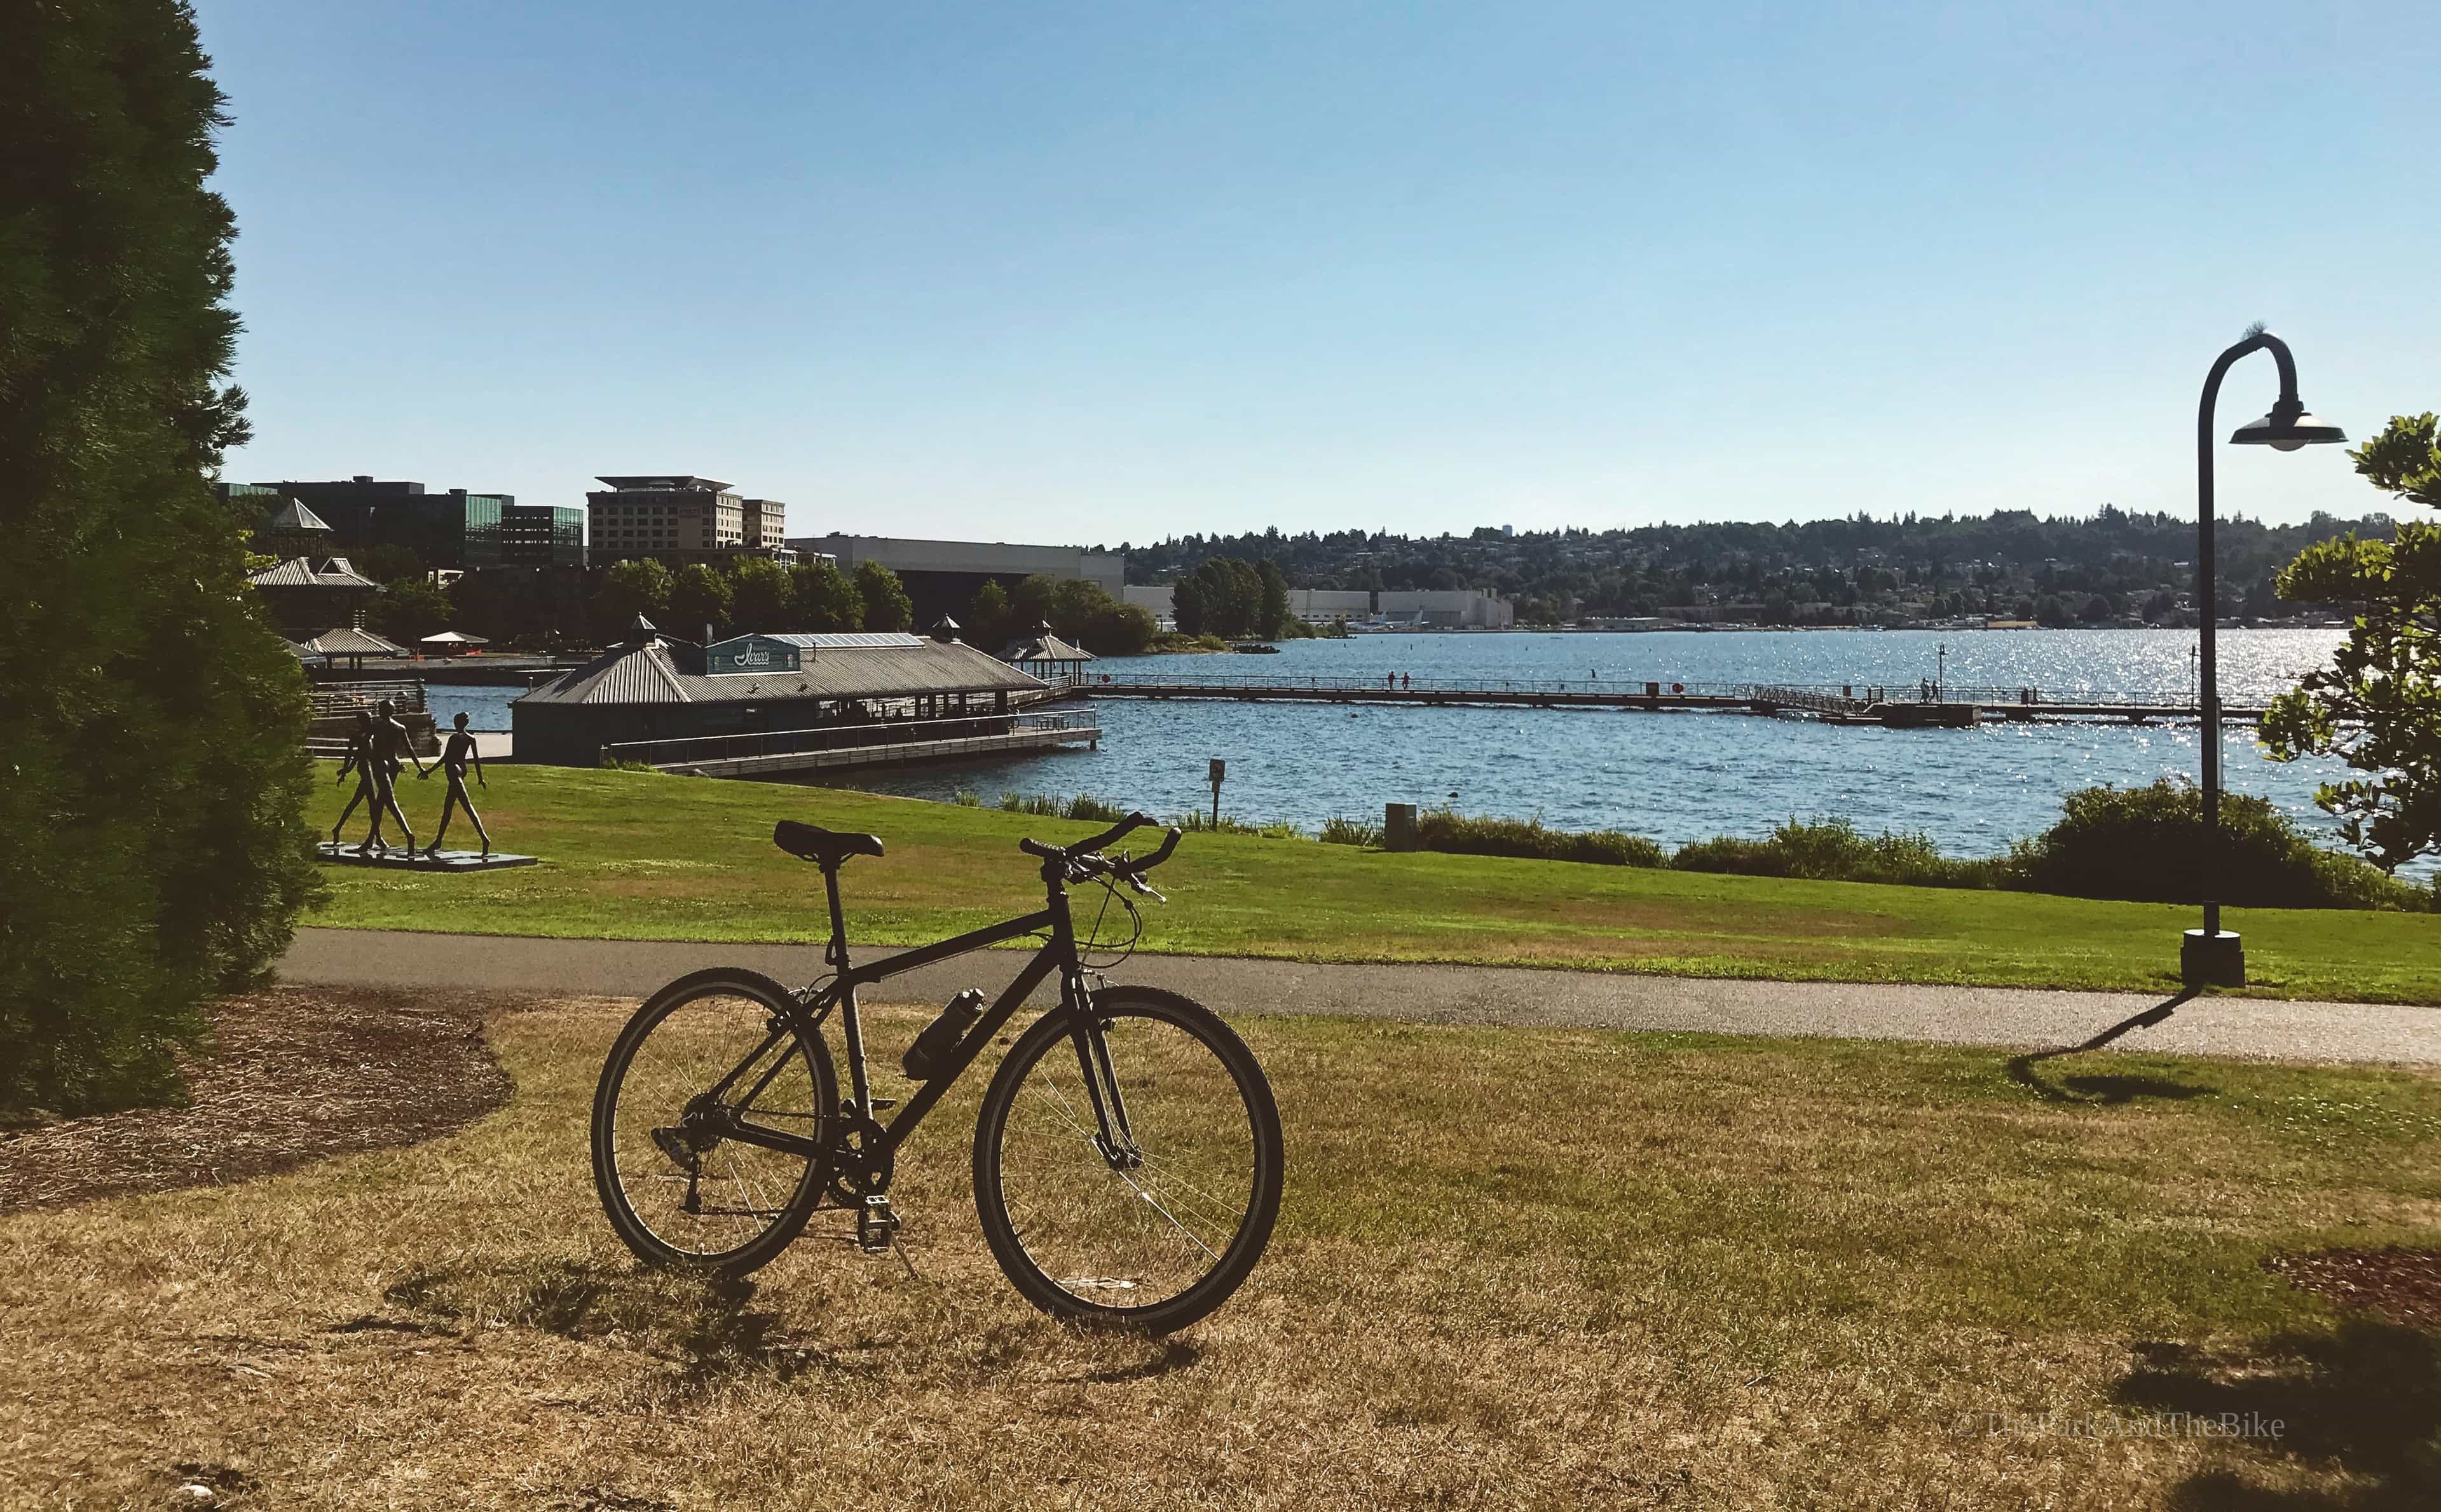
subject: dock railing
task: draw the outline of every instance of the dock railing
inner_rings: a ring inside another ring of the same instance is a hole
[[[779,730],[617,743],[602,747],[603,759],[661,766],[956,740],[1012,733],[1098,729],[1098,714],[1093,708],[1068,705],[1055,711],[921,720],[900,719]]]
[[[1600,695],[1615,697],[1649,697],[1656,680],[1643,677],[1599,677],[1539,679],[1398,677],[1395,683],[1389,674],[1375,677],[1165,674],[1155,675],[1090,674],[1083,687],[1089,693],[1102,688],[1170,687],[1225,693],[1232,691],[1328,693],[1442,693],[1455,697],[1479,693]],[[1658,696],[1745,697],[1752,685],[1738,683],[1677,683],[1666,678],[1657,680]]]
[[[425,683],[415,679],[320,682],[312,685],[309,692],[313,715],[317,718],[350,714],[360,709],[370,711],[378,703],[387,699],[397,712],[424,711],[427,709]]]

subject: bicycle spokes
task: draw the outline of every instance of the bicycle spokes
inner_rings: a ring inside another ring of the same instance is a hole
[[[1257,1148],[1246,1104],[1228,1068],[1197,1035],[1176,1023],[1130,1015],[1106,1018],[1085,1047],[1040,1055],[1022,1076],[1001,1135],[998,1161],[1000,1196],[1015,1238],[1033,1266],[1063,1290],[1107,1306],[1144,1308],[1182,1294],[1220,1265],[1244,1225],[1255,1197]]]

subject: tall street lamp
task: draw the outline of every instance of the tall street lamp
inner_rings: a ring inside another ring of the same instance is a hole
[[[2214,435],[2215,402],[2224,375],[2235,362],[2256,351],[2269,350],[2277,365],[2280,392],[2269,414],[2239,427],[2230,438],[2231,444],[2261,444],[2287,453],[2306,445],[2344,442],[2343,431],[2308,414],[2299,399],[2292,353],[2285,342],[2258,326],[2218,356],[2204,383],[2198,415],[2198,541],[2197,585],[2200,628],[2200,715],[2207,879],[2224,875],[2219,810],[2222,790],[2220,709],[2216,679],[2216,589],[2215,570]],[[2188,987],[2245,985],[2245,966],[2240,935],[2221,930],[2218,900],[2205,899],[2203,928],[2186,930],[2181,952],[2181,978]]]

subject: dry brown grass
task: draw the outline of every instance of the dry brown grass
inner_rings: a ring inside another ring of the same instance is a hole
[[[1900,1507],[2427,1506],[2441,1456],[2441,1353],[2429,1334],[2343,1317],[2262,1269],[2265,1254],[2322,1244],[2431,1243],[2441,1228],[2441,1084],[2426,1076],[2144,1058],[2051,1066],[2029,1087],[1989,1054],[1949,1049],[1241,1018],[1278,1086],[1291,1140],[1291,1190],[1272,1253],[1238,1300],[1179,1340],[1075,1335],[1032,1313],[990,1264],[964,1179],[972,1084],[917,1139],[898,1183],[915,1272],[812,1236],[745,1287],[639,1275],[595,1210],[585,1164],[586,1099],[624,1004],[579,1002],[494,1019],[495,1050],[519,1084],[511,1104],[467,1130],[411,1148],[358,1153],[247,1185],[131,1197],[0,1219],[0,1499],[21,1505],[156,1505],[188,1483],[223,1503],[271,1506]],[[1996,1431],[1983,1413],[2095,1414],[2109,1424],[2241,1408],[2285,1416],[2280,1443]],[[891,1052],[921,1018],[880,1015]]]

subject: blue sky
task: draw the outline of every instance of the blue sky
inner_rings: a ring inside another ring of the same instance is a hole
[[[2259,317],[2296,346],[2307,405],[2361,437],[2393,412],[2441,407],[2436,34],[2428,6],[2359,4],[1244,5],[420,4],[400,7],[202,0],[201,27],[233,113],[218,185],[237,210],[241,360],[259,440],[229,459],[229,477],[402,477],[575,504],[594,473],[696,471],[789,503],[790,530],[1117,543],[1196,530],[1367,528],[1425,531],[1923,511],[2192,509],[2195,393],[2214,354]],[[2282,519],[2381,506],[2337,449],[2223,454],[2222,508]],[[2224,427],[2269,407],[2272,367],[2257,356],[2231,378]]]

